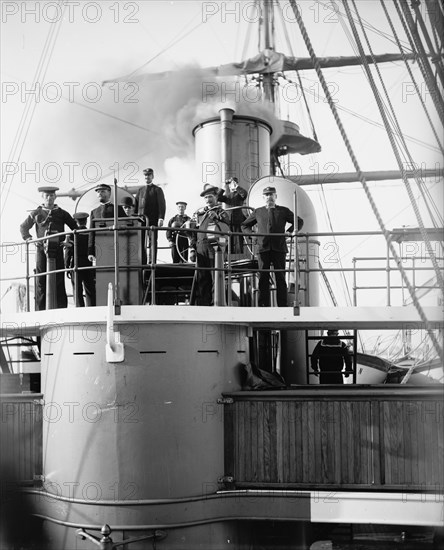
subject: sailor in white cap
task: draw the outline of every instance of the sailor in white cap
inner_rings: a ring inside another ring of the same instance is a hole
[[[30,231],[34,225],[37,238],[45,237],[50,234],[61,233],[65,232],[65,226],[67,226],[72,230],[76,228],[76,223],[69,213],[55,204],[56,193],[59,188],[52,186],[43,186],[38,188],[44,202],[35,209],[31,211],[26,219],[20,226],[20,232],[24,240],[32,239]],[[46,309],[46,275],[35,277],[35,310],[42,310]],[[47,241],[39,241],[36,245],[36,266],[35,271],[36,275],[47,272],[47,256],[45,249]],[[65,280],[63,272],[56,274],[57,300],[57,307],[62,308],[67,307],[67,298],[64,280]],[[64,239],[62,236],[59,240],[61,246],[57,246],[55,255],[56,265],[56,270],[64,269],[63,249],[61,243]]]
[[[188,261],[188,251],[189,245],[187,236],[183,235],[179,232],[169,229],[166,235],[168,241],[171,248],[171,251],[173,263],[182,263]],[[185,212],[187,203],[183,201],[177,201],[176,204],[178,213],[168,221],[168,228],[181,228],[186,222],[192,220]]]

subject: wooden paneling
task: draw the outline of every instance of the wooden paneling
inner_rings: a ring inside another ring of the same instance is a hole
[[[225,408],[226,435],[226,463],[238,486],[333,487],[438,490],[444,485],[443,436],[443,404],[441,390],[418,390],[420,397],[412,400],[415,390],[397,390],[391,387],[377,392],[355,390],[353,394],[348,387],[345,391],[324,389],[317,395],[314,391],[268,392],[240,392],[230,395],[235,401]]]
[[[40,402],[41,394],[34,394],[30,395],[0,395],[0,468],[3,476],[8,479],[28,484],[34,483],[34,476],[42,474],[42,406]]]

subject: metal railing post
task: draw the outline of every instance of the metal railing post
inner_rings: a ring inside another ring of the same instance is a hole
[[[391,306],[391,287],[390,266],[390,250],[388,244],[386,250],[387,250],[386,271],[387,291],[387,306]]]
[[[119,266],[119,244],[118,221],[118,206],[117,202],[118,198],[117,189],[117,180],[118,179],[114,178],[114,311],[116,315],[120,315],[121,313],[120,287]]]
[[[150,278],[151,286],[151,305],[156,305],[155,286],[155,256],[156,252],[153,246],[155,237],[157,236],[155,232],[154,226],[150,226],[148,230],[148,242],[150,245],[150,264],[151,274]]]
[[[306,306],[310,306],[310,269],[309,246],[309,239],[308,234],[305,238],[306,258],[305,285],[305,301],[304,305]]]
[[[78,257],[78,237],[77,230],[74,230],[73,233],[74,241],[73,248],[74,268],[74,272],[71,271],[71,277],[73,277],[74,285],[74,302],[76,307],[79,307],[79,302],[78,298],[79,294],[79,289],[78,284],[79,286]],[[83,292],[82,288],[80,291]]]
[[[356,265],[357,259],[353,257],[352,261],[353,265],[353,304],[355,308],[357,305],[357,278]]]
[[[29,312],[30,310],[30,286],[29,265],[29,241],[28,239],[25,243],[26,255],[26,311]]]
[[[227,267],[227,295],[228,293],[227,302],[227,306],[232,306],[232,279],[231,256],[231,241],[232,233],[230,228],[228,235],[228,244]],[[238,237],[238,235],[235,236]],[[240,301],[240,296],[239,299]]]
[[[297,241],[298,221],[298,208],[297,193],[295,190],[294,195],[294,226],[293,230],[294,244],[294,265],[295,297],[293,307],[293,314],[296,316],[300,315],[299,296],[299,258]]]

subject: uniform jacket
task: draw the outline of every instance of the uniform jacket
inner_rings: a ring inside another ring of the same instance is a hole
[[[31,238],[30,230],[35,224],[37,238],[44,237],[47,232],[56,233],[64,232],[66,224],[72,230],[77,228],[77,224],[70,214],[56,205],[52,209],[48,209],[43,206],[39,206],[35,210],[31,211],[25,221],[20,226],[20,232],[24,240]],[[36,244],[43,247],[42,242]]]
[[[168,223],[168,227],[172,227],[173,223],[177,223],[181,225],[180,226],[191,219],[187,214],[183,215],[177,214],[171,218]],[[176,236],[177,230],[172,230],[172,229],[167,231],[166,236],[167,240],[170,242],[174,242]]]
[[[89,233],[81,233],[77,235],[77,267],[84,267],[93,265],[88,259],[89,243]],[[69,234],[67,239],[72,246],[67,246],[65,254],[65,267],[68,268],[74,267],[74,236]],[[78,227],[78,229],[86,229],[86,227]]]
[[[219,205],[218,207],[211,210],[208,206],[199,211],[197,215],[198,219],[198,229],[202,230],[202,232],[194,233],[192,234],[191,243],[191,247],[196,249],[198,254],[204,254],[213,257],[214,253],[213,246],[208,241],[208,234],[204,231],[214,224],[215,226],[214,230],[219,231],[229,231],[229,226],[230,220],[227,212],[222,209]],[[213,213],[215,216],[210,217]],[[208,213],[210,209],[212,213]],[[217,238],[220,235],[216,235]]]
[[[159,219],[165,219],[166,203],[163,189],[154,184],[149,184],[138,190],[135,199],[135,212],[139,215],[143,215],[147,218],[148,222],[147,224],[157,226]]]
[[[268,234],[264,236],[258,236],[259,253],[273,250],[273,251],[285,253],[287,252],[286,240],[285,236],[272,236],[273,233],[286,233],[285,228],[287,223],[292,224],[288,231],[292,233],[294,222],[294,214],[286,207],[276,205],[274,208],[261,207],[255,210],[241,225],[242,230],[250,228],[257,224],[257,232]],[[302,228],[303,220],[298,217],[298,230]]]
[[[90,228],[93,228],[94,226],[93,220],[104,218],[114,218],[114,205],[110,202],[99,206],[91,211],[90,216]],[[91,232],[89,236],[88,251],[88,255],[95,255],[95,233]],[[126,214],[122,206],[120,204],[118,207],[118,217],[127,218]]]
[[[218,195],[218,201],[226,204],[230,207],[238,207],[243,205],[245,200],[247,196],[247,192],[243,187],[238,186],[234,192],[226,189]],[[230,216],[231,224],[239,226],[245,218],[245,216],[241,208],[227,212]]]
[[[318,342],[311,357],[311,366],[314,371],[322,370],[341,371],[345,361],[345,365],[348,371],[352,368],[351,358],[345,343],[335,336],[328,336],[319,342]]]

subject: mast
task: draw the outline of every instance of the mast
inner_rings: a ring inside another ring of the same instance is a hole
[[[263,0],[261,3],[261,12],[263,16],[260,20],[260,25],[263,25],[263,30],[264,42],[262,50],[274,50],[275,45],[274,42],[273,8],[273,0]],[[263,73],[263,87],[265,100],[275,105],[274,82],[274,77],[273,73]]]

